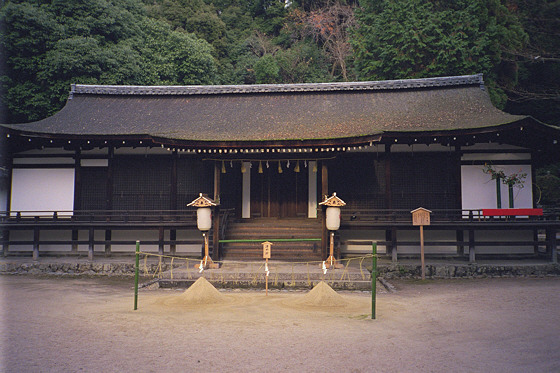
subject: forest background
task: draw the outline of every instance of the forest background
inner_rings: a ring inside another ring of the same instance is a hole
[[[18,123],[38,120],[54,114],[64,106],[72,83],[87,84],[150,85],[237,84],[325,82],[400,79],[483,73],[486,86],[496,107],[513,114],[528,114],[548,124],[560,125],[560,1],[540,0],[156,0],[0,0],[0,123]],[[560,206],[560,162],[539,168],[537,180],[547,204]]]

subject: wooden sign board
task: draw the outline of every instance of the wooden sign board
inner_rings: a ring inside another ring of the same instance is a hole
[[[431,211],[423,208],[419,208],[412,211],[411,210],[412,215],[413,225],[416,226],[426,226],[430,225],[430,215]]]
[[[263,247],[263,259],[270,259],[271,257],[271,249],[272,243],[267,241],[262,243]]]

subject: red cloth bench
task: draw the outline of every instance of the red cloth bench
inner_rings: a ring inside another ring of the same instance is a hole
[[[483,209],[483,216],[543,216],[543,208],[508,208],[506,209]]]

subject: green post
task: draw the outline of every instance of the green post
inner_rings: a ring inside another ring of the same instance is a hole
[[[513,186],[508,184],[509,203],[509,208],[514,208],[514,199]]]
[[[372,319],[376,319],[376,288],[377,266],[377,244],[376,242],[372,242],[372,271],[371,275],[372,281]]]
[[[500,209],[502,208],[501,197],[501,179],[502,178],[498,177],[496,179],[496,186],[497,204],[497,208]]]
[[[140,241],[136,241],[136,248],[135,269],[135,283],[134,304],[134,310],[137,310],[138,302],[138,292],[139,272],[139,258],[140,252],[139,254],[140,245]]]

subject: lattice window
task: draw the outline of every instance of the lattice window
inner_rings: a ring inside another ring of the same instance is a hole
[[[391,184],[393,209],[413,209],[421,206],[430,209],[453,209],[457,207],[456,183],[457,179],[457,167],[453,157],[443,153],[433,154],[418,154],[408,153],[404,154],[391,154]]]
[[[105,210],[106,208],[107,172],[107,167],[81,167],[81,210]]]
[[[197,160],[183,158],[179,158],[177,162],[177,209],[181,210],[190,209],[185,206],[196,198],[201,193],[206,193],[213,199],[213,182],[214,162],[208,162]]]
[[[126,157],[116,157],[113,161],[114,168],[113,181],[113,209],[118,210],[170,210],[171,177],[171,161],[170,157],[153,157],[149,158],[139,157]]]
[[[353,155],[343,156],[329,162],[328,165],[329,193],[336,192],[347,204],[347,209],[362,209],[385,208],[385,171],[384,162],[375,155],[369,154]]]

